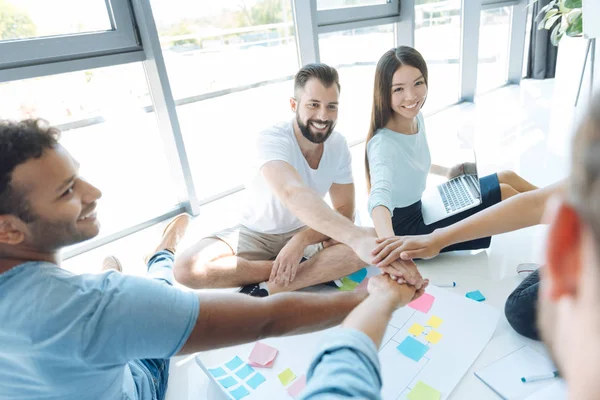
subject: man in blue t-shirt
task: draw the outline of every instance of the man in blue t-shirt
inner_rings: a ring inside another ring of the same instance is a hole
[[[161,241],[147,262],[150,279],[124,275],[112,270],[98,275],[76,275],[60,268],[59,249],[95,237],[100,230],[95,211],[101,192],[78,175],[79,164],[57,141],[59,131],[38,120],[16,122],[0,121],[0,399],[163,399],[166,390],[169,358],[177,354],[186,354],[256,340],[261,337],[313,331],[340,323],[350,310],[366,297],[366,293],[286,294],[260,299],[240,294],[207,295],[172,287],[172,267],[177,244],[189,222],[189,216],[179,216],[166,228]]]

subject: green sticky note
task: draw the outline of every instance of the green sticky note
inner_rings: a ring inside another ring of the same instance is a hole
[[[415,386],[407,396],[408,400],[441,400],[441,393],[432,387],[426,384],[419,380]]]
[[[286,386],[290,384],[296,377],[296,375],[291,371],[292,370],[288,368],[282,372],[278,375],[278,377],[283,386]]]
[[[355,288],[360,284],[352,280],[347,277],[343,277],[340,281],[342,282],[342,286],[338,287],[338,290],[345,291],[351,291],[355,289]]]

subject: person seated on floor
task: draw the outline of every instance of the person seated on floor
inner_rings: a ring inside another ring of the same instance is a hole
[[[337,70],[325,64],[309,64],[300,69],[294,78],[294,96],[290,100],[291,110],[296,114],[293,119],[275,125],[259,134],[257,142],[257,159],[251,172],[252,178],[246,186],[247,202],[238,225],[215,233],[187,249],[177,258],[174,272],[177,281],[191,288],[220,288],[242,286],[242,293],[261,297],[276,293],[295,290],[320,283],[332,281],[353,273],[367,265],[372,260],[371,251],[376,245],[373,229],[356,227],[353,222],[355,210],[355,191],[352,173],[350,150],[343,136],[334,130],[338,115],[340,85]],[[399,276],[420,288],[423,281],[413,262],[394,262],[386,272]],[[329,192],[333,210],[322,199]]]
[[[167,227],[160,242],[147,260],[149,279],[110,271],[100,274],[74,274],[61,268],[59,252],[62,248],[94,237],[100,232],[95,208],[102,193],[79,175],[79,164],[57,140],[58,131],[38,119],[19,122],[0,121],[0,366],[0,399],[74,399],[136,399],[163,400],[167,386],[170,357],[251,341],[270,336],[314,331],[338,324],[367,295],[361,292],[314,294],[283,294],[259,300],[242,294],[207,294],[173,288],[172,268],[178,242],[185,232],[190,217],[186,215],[178,216]],[[105,269],[119,269],[119,263],[113,256],[105,259]]]
[[[449,226],[440,228],[429,234],[417,236],[407,236],[399,238],[380,239],[378,248],[373,252],[378,254],[374,262],[381,266],[400,257],[407,260],[412,259],[425,259],[437,256],[443,249],[458,243],[474,240],[520,229],[543,223],[543,217],[546,206],[547,200],[553,196],[564,192],[567,183],[563,181],[546,187],[520,194]],[[531,272],[509,296],[505,304],[505,314],[508,321],[515,331],[524,336],[536,340],[541,339],[536,325],[536,311],[540,277],[540,269]]]
[[[432,164],[423,116],[421,112],[428,95],[428,72],[426,62],[418,51],[411,47],[401,46],[386,52],[380,59],[376,67],[371,122],[366,142],[365,161],[367,185],[370,190],[368,208],[379,238],[397,237],[399,241],[403,235],[417,235],[430,233],[439,228],[450,225],[519,193],[526,192],[537,188],[512,171],[504,171],[480,178],[482,203],[478,206],[429,225],[424,223],[421,207],[421,199],[425,189],[428,174],[432,173],[452,178],[462,174],[466,167],[465,163],[452,168]],[[445,248],[440,251],[484,249],[490,247],[491,237],[459,243]]]
[[[597,95],[575,137],[571,162],[571,171],[563,190],[557,185],[546,193],[554,191],[547,207],[549,233],[546,242],[546,265],[542,271],[538,304],[537,326],[544,342],[548,347],[560,374],[566,380],[569,399],[578,400],[597,399],[600,391],[600,382],[597,378],[600,368],[600,342],[592,339],[600,335],[600,314],[598,310],[600,297],[600,95]],[[300,399],[307,400],[352,398],[380,399],[382,383],[377,351],[392,313],[398,307],[407,304],[413,296],[414,289],[406,285],[396,285],[390,280],[380,278],[371,282],[372,294],[351,312],[342,325],[346,329],[330,337],[311,365],[307,375],[308,383]],[[544,208],[542,204],[532,200],[535,210]],[[469,240],[476,236],[466,234],[460,239]],[[492,218],[493,210],[486,213]],[[424,251],[421,255],[432,254]],[[479,235],[486,233],[480,230]]]

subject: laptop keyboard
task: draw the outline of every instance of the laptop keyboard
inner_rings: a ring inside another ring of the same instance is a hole
[[[469,196],[468,191],[463,182],[460,178],[455,178],[437,187],[447,212],[452,212],[473,204],[476,202]]]

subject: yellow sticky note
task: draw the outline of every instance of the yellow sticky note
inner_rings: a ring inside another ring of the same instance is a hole
[[[433,316],[428,320],[427,325],[432,327],[435,328],[439,328],[443,321],[442,319],[436,316]]]
[[[423,332],[424,328],[422,325],[415,323],[414,322],[413,326],[407,331],[413,335],[418,336]]]
[[[287,386],[288,385],[293,381],[295,380],[296,376],[291,370],[291,369],[288,368],[282,372],[278,375],[278,377],[283,386]]]
[[[441,393],[437,390],[419,380],[415,386],[407,396],[408,400],[441,400]]]
[[[439,342],[443,335],[436,331],[431,330],[425,338],[428,341],[433,344],[435,344]]]

